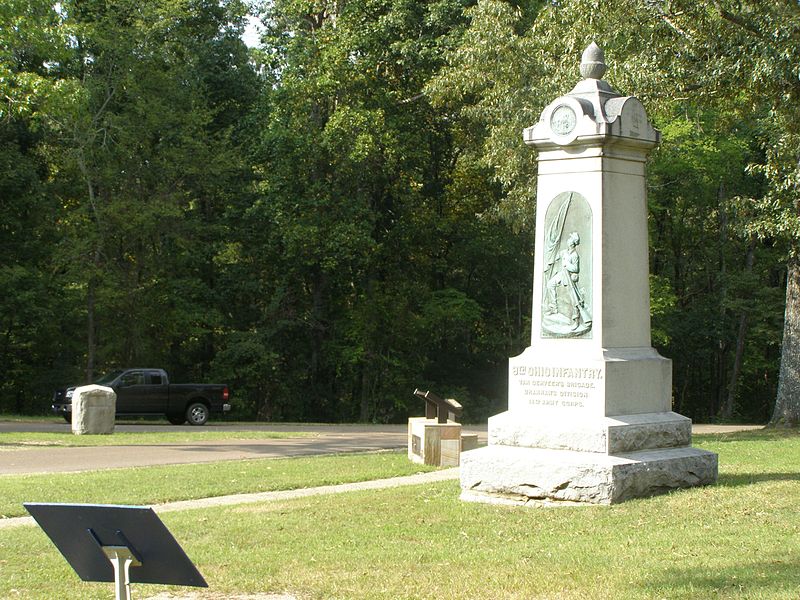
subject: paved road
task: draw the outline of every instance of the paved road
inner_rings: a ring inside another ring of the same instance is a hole
[[[80,471],[154,465],[198,463],[231,460],[301,456],[404,448],[407,444],[407,427],[403,425],[372,426],[368,425],[303,425],[281,424],[259,425],[254,424],[236,425],[208,425],[204,430],[249,431],[307,432],[310,436],[286,439],[226,440],[201,441],[187,444],[129,445],[125,446],[18,448],[4,450],[0,441],[0,474],[14,474]],[[14,423],[2,422],[0,431],[41,431],[70,432],[67,423]],[[139,425],[116,425],[116,432],[181,430],[187,428],[156,424]],[[479,434],[479,439],[485,442],[485,426],[482,430],[464,429]]]
[[[392,425],[352,424],[336,424],[272,423],[239,423],[209,422],[205,426],[196,428],[188,425],[174,426],[169,424],[165,421],[143,421],[135,423],[128,421],[116,422],[115,431],[124,432],[205,431],[209,430],[244,431],[307,432],[329,432],[334,430],[344,432],[385,432],[394,433],[407,431],[407,425],[403,424]],[[7,421],[0,421],[0,432],[52,432],[69,433],[71,429],[70,425],[60,419],[50,421],[29,421],[25,422]],[[486,424],[481,428],[486,431]]]
[[[4,449],[0,440],[0,474],[14,474],[81,471],[154,465],[199,463],[231,460],[316,455],[347,452],[405,448],[407,444],[407,426],[401,425],[213,424],[209,424],[202,430],[251,431],[299,431],[313,434],[308,437],[282,439],[201,441],[189,444],[172,444],[84,447],[57,447],[14,449]],[[65,423],[48,422],[30,423],[0,422],[0,431],[41,431],[70,432],[69,426]],[[122,424],[116,426],[116,431],[168,431],[188,428],[155,423],[134,425]],[[696,433],[726,432],[757,428],[761,426],[721,426],[697,425],[692,429]],[[474,427],[465,426],[464,431],[478,434],[480,443],[486,443],[486,425]]]

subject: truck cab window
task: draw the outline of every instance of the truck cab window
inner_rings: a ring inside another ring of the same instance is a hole
[[[141,372],[132,372],[124,375],[121,382],[123,387],[124,386],[142,385],[145,383],[144,378],[144,374]]]

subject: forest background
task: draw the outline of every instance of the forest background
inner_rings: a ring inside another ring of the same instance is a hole
[[[412,393],[416,386],[460,399],[469,423],[504,410],[508,358],[529,345],[536,179],[536,153],[522,143],[522,129],[535,123],[544,105],[576,84],[581,51],[593,40],[605,49],[609,84],[641,99],[663,139],[648,164],[651,300],[654,346],[673,361],[674,409],[696,420],[800,421],[800,266],[798,262],[800,123],[800,9],[796,1],[580,0],[276,0],[260,3],[228,0],[3,0],[0,11],[0,412],[45,413],[55,386],[86,381],[117,366],[165,367],[176,381],[223,381],[232,385],[235,417],[280,420],[399,422],[422,409]],[[240,38],[249,15],[262,21],[261,43],[249,49]]]

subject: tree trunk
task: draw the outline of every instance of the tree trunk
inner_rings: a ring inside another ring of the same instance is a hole
[[[800,425],[800,258],[792,255],[788,265],[785,314],[777,397],[770,425],[795,427]]]
[[[728,386],[727,395],[720,414],[723,419],[731,419],[733,416],[735,400],[743,359],[745,340],[748,324],[748,314],[745,309],[740,316],[735,352],[734,361]],[[746,258],[745,271],[750,274],[753,268],[755,252],[755,240],[750,241]]]
[[[87,352],[86,375],[86,384],[94,380],[94,374],[96,357],[95,314],[95,297],[96,279],[93,274],[89,279],[87,289]]]
[[[273,417],[272,405],[270,401],[270,396],[269,392],[264,392],[260,397],[257,404],[256,417],[256,421],[267,422],[272,421]]]
[[[101,253],[99,245],[95,249],[91,267],[91,271],[87,283],[87,352],[86,375],[86,383],[89,384],[95,379],[95,372],[97,348],[97,330],[96,307],[96,294],[99,283],[98,273],[100,269]]]
[[[99,268],[101,254],[100,245],[102,237],[101,225],[97,208],[97,193],[86,160],[82,147],[78,155],[78,163],[86,184],[90,219],[96,229],[97,234],[94,251],[92,257],[91,271],[87,283],[87,345],[86,384],[91,383],[94,379],[96,356],[96,299],[97,275]]]
[[[320,391],[326,382],[322,382],[322,352],[326,328],[325,323],[325,305],[324,296],[327,285],[327,277],[318,266],[312,277],[311,335],[311,345],[310,368],[311,384],[316,392]]]
[[[368,379],[368,368],[365,364],[361,364],[360,399],[359,422],[366,423],[370,421],[370,399]]]
[[[717,281],[719,292],[718,300],[720,329],[716,346],[716,375],[714,383],[717,391],[713,394],[711,415],[718,414],[722,409],[726,395],[726,385],[727,381],[726,372],[728,349],[724,325],[726,321],[727,305],[727,264],[725,252],[727,244],[728,216],[724,206],[725,190],[724,184],[721,182],[718,187],[718,227],[719,231],[718,242],[718,259],[719,277]]]

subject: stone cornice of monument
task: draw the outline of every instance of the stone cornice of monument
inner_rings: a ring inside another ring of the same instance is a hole
[[[537,124],[524,130],[524,142],[540,150],[567,149],[571,146],[625,147],[630,146],[649,149],[655,147],[659,142],[661,133],[653,128],[640,101],[632,96],[623,96],[601,79],[607,69],[602,49],[593,41],[583,52],[579,73],[584,77],[569,93],[554,100],[543,111]]]

